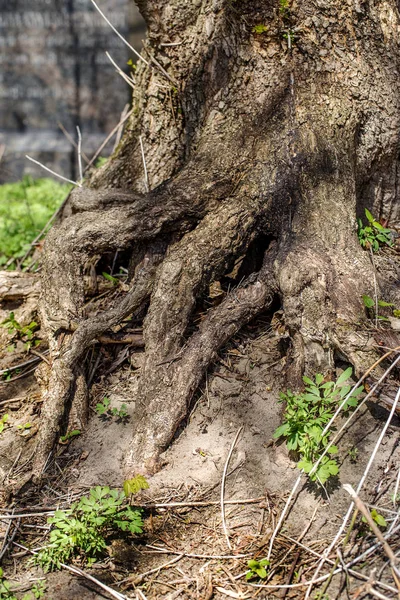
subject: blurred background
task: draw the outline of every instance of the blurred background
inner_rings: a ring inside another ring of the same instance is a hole
[[[77,157],[78,127],[82,137],[82,158],[83,168],[92,161],[97,168],[107,159],[122,134],[122,128],[117,126],[129,111],[131,88],[118,73],[105,54],[107,50],[115,62],[129,77],[133,76],[136,58],[128,47],[118,37],[89,0],[0,0],[0,269],[34,270],[38,268],[34,257],[40,250],[43,238],[51,225],[58,209],[72,186],[55,177],[36,164],[26,159],[28,155],[64,177],[76,181],[80,177]],[[96,0],[99,7],[132,47],[140,51],[145,33],[145,26],[133,0]]]
[[[133,72],[128,62],[136,59],[96,10],[90,0],[0,0],[0,183],[20,180],[25,175],[40,177],[47,175],[39,167],[25,159],[26,153],[68,178],[76,180],[78,176],[76,153],[73,143],[77,142],[77,125],[82,133],[82,148],[85,159],[90,159],[119,121],[130,98],[130,88],[117,73],[105,54],[107,50],[121,69],[127,73]],[[97,4],[113,24],[136,50],[140,51],[145,32],[144,23],[132,0],[97,0]],[[101,157],[106,157],[112,152],[115,138],[101,152]]]

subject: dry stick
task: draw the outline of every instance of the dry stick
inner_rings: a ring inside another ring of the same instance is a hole
[[[204,506],[215,505],[220,505],[220,501],[195,501],[191,502],[182,502],[160,503],[148,504],[144,503],[140,504],[141,507],[148,508],[163,508],[186,507]],[[265,495],[261,497],[248,499],[241,499],[225,500],[223,504],[247,504],[258,503],[265,500]],[[135,504],[132,505],[135,506]]]
[[[36,357],[34,358],[14,366],[7,368],[9,369],[0,370],[0,375],[2,375],[9,372],[23,367],[36,362],[40,361],[41,359],[40,357]]]
[[[390,565],[392,569],[394,580],[399,590],[399,583],[398,579],[399,573],[397,567],[396,568],[397,559],[393,551],[387,541],[386,541],[378,527],[374,521],[369,511],[358,495],[350,484],[343,484],[342,488],[346,490],[352,498],[358,510],[362,513],[371,529],[382,545],[384,550],[390,561]],[[400,396],[400,389],[399,394]]]
[[[299,548],[292,563],[292,565],[287,579],[287,583],[290,584],[298,562],[301,553],[301,549]],[[297,542],[301,542],[301,541],[305,536],[310,528],[319,507],[317,503],[311,518],[304,529],[301,533],[297,541]],[[282,600],[284,600],[287,594],[288,590],[287,588],[282,595]],[[294,548],[294,544],[291,549],[286,553],[289,554]]]
[[[233,441],[228,454],[224,468],[222,477],[221,486],[221,496],[220,500],[221,506],[221,515],[223,528],[229,549],[232,550],[232,546],[229,537],[229,533],[226,526],[225,515],[225,502],[224,504],[225,485],[226,477],[229,464],[231,457],[239,436],[243,429],[242,425],[238,430]]]
[[[139,136],[139,137],[142,159],[144,169],[145,181],[145,188],[147,193],[150,191],[148,175],[145,157],[144,152],[142,137],[142,135]]]
[[[49,172],[60,179],[67,182],[79,187],[83,187],[80,183],[76,182],[64,177],[61,175],[50,169],[43,164],[29,156],[30,155],[25,155],[26,158],[32,162],[36,164],[45,170]]]
[[[114,128],[106,138],[89,162],[86,168],[87,169],[91,166],[98,157],[104,148],[110,140],[115,134],[118,130],[126,121],[133,113],[133,109],[126,114],[126,115]]]
[[[75,149],[77,149],[77,145],[75,141],[69,133],[65,128],[61,122],[57,122],[57,124],[60,129],[67,139]],[[83,151],[82,153],[82,157],[85,161],[87,163],[89,162],[89,158],[87,156]]]
[[[94,0],[90,0],[96,9],[102,17],[111,28],[114,32],[129,49],[136,55],[138,59],[143,61],[146,65],[149,65],[149,62],[138,52],[132,47],[126,39],[122,36],[105,15],[98,6]]]
[[[381,600],[392,600],[387,596],[382,594],[373,588],[371,583],[371,585],[366,585],[367,591],[368,593]]]
[[[366,581],[369,581],[369,577],[350,568],[350,565],[361,561],[365,557],[365,553],[351,562],[345,565],[346,571],[355,577],[357,577]],[[291,537],[284,534],[280,534],[285,538],[297,544],[305,550],[311,554],[321,559],[322,555],[319,553]],[[391,592],[397,593],[397,590],[391,586],[382,582],[376,581],[376,584],[380,586],[384,589]],[[327,562],[335,567],[335,562],[331,559],[327,558],[326,561]],[[380,543],[375,545],[376,547],[380,546]],[[329,578],[333,574],[329,573]]]
[[[353,412],[339,431],[321,455],[310,472],[309,475],[313,474],[328,451],[330,447],[335,440],[348,425],[362,405],[364,405],[367,399],[372,395],[388,374],[395,366],[400,359],[400,355],[385,372],[363,400]],[[373,369],[394,352],[400,350],[400,345],[386,353],[371,366],[356,383],[343,400],[321,434],[325,435],[340,412],[348,399],[356,388],[361,384]],[[300,474],[294,485],[275,529],[271,537],[267,559],[269,560],[272,552],[273,544],[277,534],[279,531],[285,518],[291,502],[301,481],[302,474]]]
[[[389,416],[376,443],[365,470],[361,478],[357,487],[356,493],[359,494],[364,484],[374,460],[383,438],[389,426],[395,412],[400,396],[400,388],[399,388]],[[334,539],[324,553],[323,556],[328,556],[332,549],[337,543],[345,528],[354,506],[352,501],[340,527]],[[315,573],[315,577],[318,575],[325,561],[321,560],[320,564],[319,564]],[[305,598],[305,600],[309,598],[313,585],[312,581],[307,591]],[[391,365],[393,366],[400,358],[400,357]]]
[[[2,545],[0,552],[0,562],[8,547],[8,545],[7,541],[11,526],[12,526],[12,520],[10,520],[7,527],[4,537]],[[14,507],[13,512],[14,514],[15,509]]]
[[[77,131],[78,138],[77,151],[78,158],[79,178],[79,183],[82,184],[83,179],[82,158],[82,137],[80,128],[79,129],[79,126],[76,127]]]
[[[115,143],[114,144],[113,151],[114,153],[121,139],[123,130],[123,126],[121,124],[118,128],[116,135]],[[127,114],[128,114],[130,105],[126,104],[120,116],[120,122],[124,119]]]
[[[173,564],[179,561],[185,554],[181,554],[177,556],[170,561],[164,564],[152,569],[140,574],[136,575],[132,575],[129,577],[118,582],[118,586],[128,582],[132,582],[136,585],[141,582],[142,582],[145,577],[151,574],[156,573],[163,569],[168,567]]]
[[[115,68],[117,72],[126,82],[133,89],[135,89],[135,86],[133,82],[122,70],[112,58],[110,54],[106,51],[105,53],[107,57],[113,65]]]
[[[0,382],[1,385],[6,385],[14,382],[15,381],[25,377],[35,371],[38,365],[35,365],[34,367],[17,376],[12,378],[12,379],[1,381]]]
[[[251,555],[251,554],[224,555],[205,555],[207,554],[199,555],[201,554],[184,553],[170,549],[165,549],[157,546],[146,544],[146,547],[156,550],[160,553],[169,554],[182,555],[186,557],[192,558],[203,559],[214,559],[223,560],[245,558]]]
[[[74,566],[74,567],[61,563],[59,563],[62,568],[73,573],[81,576],[94,583],[104,590],[108,592],[112,596],[118,600],[129,600],[128,597],[118,592],[97,579],[90,575],[85,572],[79,568]],[[30,549],[23,545],[15,542],[13,542],[14,545],[34,555],[38,555],[38,552]]]

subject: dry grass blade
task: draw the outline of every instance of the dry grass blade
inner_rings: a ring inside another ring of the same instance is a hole
[[[227,529],[225,517],[225,505],[224,501],[225,491],[225,485],[228,467],[232,454],[237,442],[238,438],[240,434],[243,429],[242,425],[238,430],[233,441],[228,454],[225,464],[222,477],[221,488],[221,515],[224,532],[227,542],[227,544],[230,550],[233,548],[230,542],[228,529]]]
[[[36,164],[42,168],[56,177],[68,183],[70,183],[78,187],[83,187],[80,183],[73,181],[57,173],[46,166],[40,162],[34,159],[28,155],[25,155],[26,158],[32,162]]]

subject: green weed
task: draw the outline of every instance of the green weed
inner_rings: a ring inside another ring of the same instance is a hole
[[[107,545],[107,538],[118,530],[135,534],[141,534],[143,524],[140,510],[124,505],[125,499],[125,494],[115,489],[98,486],[90,490],[89,496],[83,497],[72,505],[68,511],[58,510],[47,522],[53,526],[49,538],[50,544],[41,550],[35,558],[35,562],[41,566],[45,571],[53,570],[60,567],[62,563],[67,563],[77,556],[91,564],[104,553]]]
[[[385,528],[387,527],[387,523],[385,519],[376,509],[372,509],[371,513],[370,514],[374,522],[380,527]],[[363,523],[367,523],[367,519],[363,516],[361,520],[362,520]]]
[[[365,209],[365,214],[369,224],[364,227],[361,219],[358,219],[358,238],[361,246],[368,249],[371,248],[373,252],[377,252],[382,245],[392,246],[393,242],[391,236],[391,230],[384,227],[378,222],[374,218],[368,209]]]
[[[309,474],[325,450],[328,452],[323,458],[316,470],[309,478],[313,481],[317,481],[323,484],[332,476],[339,475],[339,466],[334,456],[338,451],[337,447],[330,444],[330,437],[333,432],[333,428],[322,435],[324,428],[331,419],[337,407],[350,392],[352,386],[344,384],[352,374],[352,368],[347,368],[336,381],[324,381],[323,375],[317,374],[314,381],[307,377],[302,377],[306,386],[304,392],[296,394],[289,390],[285,393],[280,393],[280,402],[286,402],[284,422],[274,433],[274,438],[285,438],[288,449],[300,457],[297,467]],[[359,395],[364,391],[362,386],[355,389],[347,399],[343,407],[344,411],[357,406]]]
[[[14,312],[11,312],[7,318],[0,324],[0,326],[7,328],[10,335],[17,340],[23,341],[26,352],[32,347],[37,347],[41,343],[41,339],[35,338],[35,333],[39,326],[35,321],[31,321],[28,325],[22,326],[15,318]],[[10,351],[15,349],[15,345],[11,344],[7,349]]]
[[[110,406],[111,402],[109,398],[105,397],[102,402],[96,404],[96,411],[99,416],[110,417],[115,417],[121,420],[127,419],[128,416],[126,404],[121,405],[120,409],[115,408]]]
[[[71,440],[73,438],[80,435],[81,433],[81,431],[76,429],[77,430],[73,430],[62,436],[60,436],[60,443],[65,444]]]
[[[262,24],[258,24],[253,27],[252,31],[258,35],[260,35],[268,31],[268,27],[266,25]]]
[[[256,578],[265,579],[267,575],[266,567],[268,567],[270,563],[268,559],[263,559],[259,561],[255,560],[249,560],[247,565],[249,570],[246,574],[246,579],[248,580]]]
[[[375,300],[371,297],[367,295],[363,295],[362,298],[364,306],[367,308],[368,314],[369,317],[378,319],[382,321],[391,321],[388,317],[377,314],[375,314],[377,310],[376,304]],[[383,300],[378,300],[377,304],[379,309],[379,307],[386,308],[391,308],[392,313],[395,318],[400,318],[400,310],[395,309],[393,303],[390,303]]]
[[[6,412],[0,420],[0,434],[3,432],[6,426],[9,416]]]

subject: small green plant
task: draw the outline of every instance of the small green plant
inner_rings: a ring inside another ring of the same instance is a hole
[[[357,447],[353,447],[348,450],[347,455],[348,455],[350,460],[352,463],[356,463],[358,460],[358,452],[359,452]]]
[[[371,248],[373,252],[377,252],[382,245],[392,246],[393,242],[391,236],[391,230],[384,227],[377,221],[374,218],[368,209],[365,209],[365,214],[369,224],[364,227],[361,219],[358,219],[358,238],[361,246],[368,249]]]
[[[121,420],[127,419],[128,415],[126,403],[121,405],[120,409],[115,408],[110,406],[111,402],[108,397],[104,397],[103,401],[96,404],[96,411],[99,416],[110,417],[115,417]]]
[[[279,12],[281,16],[283,19],[287,19],[290,15],[289,2],[289,0],[279,0]]]
[[[35,558],[35,562],[41,566],[45,571],[53,570],[60,567],[62,563],[68,563],[75,557],[81,557],[91,564],[104,553],[107,545],[107,538],[117,530],[134,534],[141,534],[143,524],[140,510],[124,505],[125,499],[125,494],[115,489],[98,486],[90,490],[89,496],[83,497],[72,505],[68,511],[56,511],[54,517],[50,517],[47,522],[53,526],[50,532],[50,544],[41,550]]]
[[[17,428],[17,429],[22,431],[30,429],[32,426],[32,424],[28,422],[27,423],[18,425]]]
[[[385,519],[376,509],[372,509],[371,513],[370,514],[374,522],[380,527],[385,528],[387,527],[387,523]],[[367,523],[367,519],[363,516],[361,520],[362,520],[363,523]]]
[[[31,321],[28,325],[22,326],[15,318],[14,312],[11,312],[7,318],[0,324],[3,327],[7,328],[9,335],[11,335],[16,339],[24,342],[24,347],[27,352],[32,347],[37,347],[41,343],[40,339],[35,338],[35,333],[39,326],[36,321]],[[14,349],[16,347],[13,345],[8,347],[8,350]]]
[[[6,427],[9,416],[7,412],[6,414],[2,415],[4,416],[0,419],[0,434],[4,431],[5,427]]]
[[[259,25],[255,25],[252,30],[255,34],[259,35],[263,34],[268,31],[268,27],[266,25],[262,24],[257,24]]]
[[[0,599],[3,600],[17,600],[16,596],[15,596],[11,590],[11,588],[10,583],[5,580],[3,570],[0,566]]]
[[[366,307],[369,313],[370,318],[375,318],[383,321],[387,321],[391,320],[388,317],[377,314],[375,314],[376,310],[376,304],[375,300],[371,297],[367,295],[363,295],[362,298],[364,306]],[[378,300],[377,305],[383,308],[391,308],[392,313],[394,317],[399,318],[400,316],[400,310],[395,309],[393,303],[387,302],[383,300]]]
[[[81,433],[81,431],[76,429],[77,430],[73,430],[62,436],[60,436],[60,443],[65,444],[67,443],[73,438],[80,435]]]
[[[112,283],[114,284],[112,285],[118,285],[119,283],[119,279],[112,276],[105,272],[102,272],[102,275],[104,278]]]
[[[333,432],[333,427],[322,435],[325,427],[331,419],[336,409],[350,393],[351,386],[344,384],[353,373],[350,367],[340,375],[336,382],[324,380],[323,374],[317,374],[314,381],[307,377],[302,377],[306,386],[304,392],[296,394],[289,390],[285,393],[280,393],[280,401],[286,403],[284,422],[274,433],[274,438],[284,437],[289,450],[295,452],[300,458],[297,467],[306,473],[310,473],[323,453],[328,450],[316,470],[310,475],[310,479],[324,484],[329,478],[339,473],[339,465],[333,457],[338,451],[337,447],[330,444],[329,438]],[[359,396],[363,390],[362,386],[354,390],[347,399],[343,407],[344,411],[357,406]]]
[[[38,600],[44,597],[47,588],[46,584],[43,580],[39,580],[37,583],[32,586],[31,592],[32,592],[34,597]]]
[[[149,484],[143,475],[138,475],[131,479],[124,481],[123,488],[125,496],[128,498],[138,493],[140,490],[149,488]]]
[[[266,567],[268,567],[270,563],[268,559],[263,559],[259,561],[253,559],[248,561],[248,566],[247,564],[249,570],[246,574],[246,579],[249,580],[256,578],[265,579],[267,576],[267,572]]]

